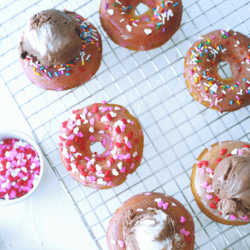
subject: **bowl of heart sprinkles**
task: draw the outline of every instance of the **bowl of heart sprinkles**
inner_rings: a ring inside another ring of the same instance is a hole
[[[5,130],[0,132],[0,207],[13,204],[21,201],[31,196],[38,187],[41,181],[42,177],[44,173],[44,163],[42,151],[39,147],[36,142],[27,135],[21,132],[12,130]]]

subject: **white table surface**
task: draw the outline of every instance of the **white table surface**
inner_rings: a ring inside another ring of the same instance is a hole
[[[46,163],[46,169],[45,178],[36,192],[28,199],[20,203],[5,207],[0,209],[0,250],[32,250],[43,249],[54,250],[58,249],[62,250],[75,249],[93,250],[97,249],[87,230],[54,174],[49,165]],[[19,130],[31,135],[29,128],[12,98],[4,85],[0,82],[0,129],[14,129]]]

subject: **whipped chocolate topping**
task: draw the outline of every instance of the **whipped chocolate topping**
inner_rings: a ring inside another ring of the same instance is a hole
[[[123,236],[127,250],[176,250],[180,250],[184,248],[186,244],[185,239],[183,234],[177,234],[175,231],[175,224],[173,220],[165,213],[161,210],[151,208],[144,211],[135,212],[131,209],[127,213],[123,225]]]
[[[27,25],[22,35],[21,40],[19,46],[19,52],[22,59],[26,58],[27,55],[31,55],[37,58],[40,63],[45,66],[59,65],[68,63],[74,59],[79,53],[81,49],[82,44],[80,36],[80,26],[76,19],[76,13],[67,11],[63,12],[56,10],[52,9],[48,9],[40,12],[32,16]]]
[[[214,172],[213,183],[212,183],[214,191],[220,199],[218,206],[218,210],[225,216],[237,213],[242,216],[243,216],[250,212],[250,151],[246,148],[242,148],[242,155],[238,156],[231,156],[221,161],[216,167]]]

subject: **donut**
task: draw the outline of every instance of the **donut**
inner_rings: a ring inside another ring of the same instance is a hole
[[[31,17],[31,18],[21,38],[19,49],[20,60],[23,71],[32,83],[41,88],[48,90],[52,90],[59,91],[71,89],[86,83],[96,73],[100,66],[102,55],[102,44],[101,37],[95,26],[86,19],[74,12],[53,10],[44,10]]]
[[[115,43],[130,50],[139,51],[151,50],[165,44],[175,33],[179,29],[182,17],[183,8],[181,0],[166,1],[154,0],[149,0],[142,2],[148,6],[148,11],[141,15],[136,15],[136,7],[143,1],[137,0],[102,0],[99,13],[102,26],[111,40]]]
[[[193,250],[195,242],[194,229],[194,223],[191,215],[185,207],[178,201],[172,197],[161,193],[151,192],[153,193],[143,193],[132,197],[123,203],[119,209],[118,208],[109,223],[106,237],[108,248],[110,250],[116,249],[117,250],[121,249],[154,250],[170,249],[187,250]]]
[[[59,143],[59,150],[61,159],[70,176],[82,185],[98,189],[106,189],[120,185],[126,180],[128,174],[132,174],[140,164],[142,158],[144,141],[143,132],[139,122],[135,117],[131,115],[127,109],[119,105],[109,104],[103,101],[102,103],[96,103],[79,110],[72,111],[72,114],[68,120],[63,122],[60,130]],[[105,150],[101,155],[96,152],[91,152],[90,145],[97,142],[101,142]]]
[[[199,156],[196,163],[194,164],[191,177],[191,188],[197,204],[202,212],[211,219],[216,222],[228,225],[242,225],[250,223],[250,211],[250,152],[249,150],[250,144],[248,143],[237,141],[227,141],[213,144],[210,148],[206,148]]]
[[[250,79],[248,78],[250,67],[250,56],[249,51],[250,39],[239,32],[236,32],[231,30],[227,32],[222,30],[217,30],[209,33],[204,36],[201,36],[197,42],[195,42],[188,52],[185,58],[184,76],[187,87],[192,97],[203,105],[220,112],[228,112],[235,111],[250,104]],[[218,74],[218,64],[221,62],[225,62],[229,63],[231,69],[232,77],[224,79]]]

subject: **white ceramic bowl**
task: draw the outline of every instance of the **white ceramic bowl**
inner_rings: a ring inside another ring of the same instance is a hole
[[[5,206],[14,204],[22,201],[26,199],[32,195],[37,189],[40,184],[42,179],[44,175],[44,168],[45,170],[44,159],[43,154],[40,148],[36,142],[29,136],[22,132],[14,130],[1,130],[0,133],[0,141],[1,141],[6,138],[14,138],[25,141],[33,146],[38,153],[40,161],[40,173],[38,181],[36,186],[31,189],[28,193],[23,196],[22,197],[10,200],[8,200],[0,199],[0,207],[4,207]]]

